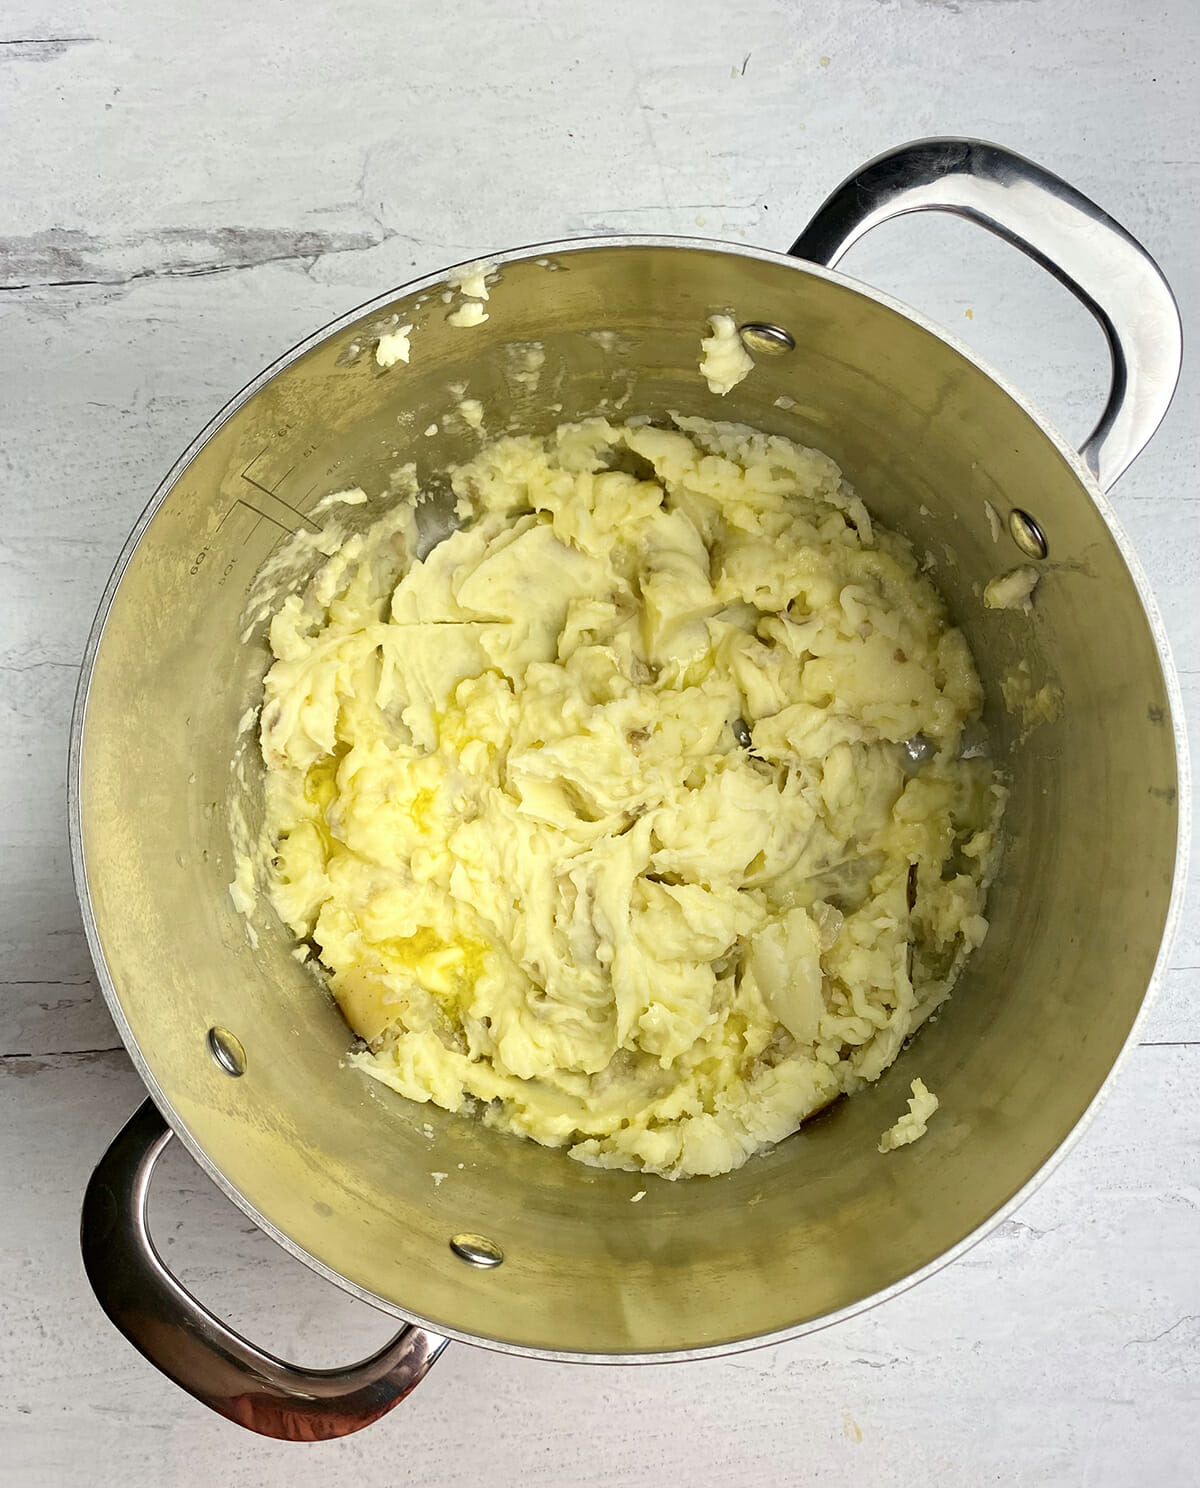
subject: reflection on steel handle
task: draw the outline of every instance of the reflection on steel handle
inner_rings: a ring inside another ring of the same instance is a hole
[[[1097,426],[1080,451],[1102,488],[1109,489],[1153,436],[1168,407],[1178,379],[1182,354],[1181,321],[1174,296],[1153,259],[1128,232],[1080,192],[1035,163],[993,144],[969,139],[936,138],[909,143],[874,159],[846,180],[826,201],[790,250],[793,255],[832,267],[864,233],[893,217],[931,209],[966,217],[1017,246],[1065,284],[1099,321],[1110,346],[1113,370],[1110,396]]]
[[[81,1241],[85,1270],[98,1300],[112,1322],[151,1363],[189,1393],[231,1421],[266,1436],[291,1440],[320,1440],[344,1436],[367,1426],[397,1405],[422,1378],[448,1341],[414,1326],[406,1326],[376,1354],[343,1370],[309,1370],[291,1366],[254,1347],[215,1318],[167,1272],[148,1234],[146,1206],[152,1169],[173,1134],[152,1102],[147,1100],[112,1143],[90,1180],[83,1204]]]

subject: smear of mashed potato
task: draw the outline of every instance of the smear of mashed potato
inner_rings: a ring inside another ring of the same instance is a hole
[[[1030,566],[1022,566],[991,579],[985,587],[983,598],[985,607],[993,609],[1019,609],[1028,614],[1032,608],[1032,596],[1040,577],[1036,569]]]
[[[702,339],[700,370],[711,392],[724,397],[754,369],[754,363],[740,337],[735,320],[731,316],[718,314],[709,318],[710,335]]]
[[[384,368],[390,368],[399,362],[408,363],[410,359],[410,336],[414,326],[410,324],[404,324],[380,336],[377,343],[375,356],[377,364]]]
[[[928,1090],[923,1081],[918,1078],[910,1083],[911,1095],[907,1102],[907,1111],[889,1128],[881,1135],[878,1147],[879,1153],[887,1153],[916,1141],[927,1133],[929,1119],[938,1110],[940,1103],[938,1097]]]
[[[729,1172],[834,1099],[876,1078],[950,988],[963,957],[984,938],[983,895],[1002,795],[986,759],[957,757],[961,729],[980,712],[980,687],[968,648],[903,539],[877,527],[827,456],[739,426],[678,417],[673,429],[590,420],[543,438],[501,438],[451,475],[464,526],[414,562],[412,512],[396,511],[346,545],[274,615],[260,737],[267,773],[270,896],[284,921],[317,955],[346,1018],[363,1042],[351,1062],[409,1099],[467,1113],[596,1165],[678,1176]],[[904,741],[926,740],[917,765]]]

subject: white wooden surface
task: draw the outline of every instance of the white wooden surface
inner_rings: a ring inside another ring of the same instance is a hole
[[[701,232],[784,248],[826,191],[856,164],[897,141],[929,132],[981,134],[1025,151],[1088,191],[1153,248],[1197,333],[1200,151],[1195,108],[1200,32],[1195,1],[1051,0],[612,0],[606,11],[547,0],[246,5],[243,0],[6,0],[0,17],[0,621],[0,1153],[0,1482],[17,1485],[494,1484],[1071,1484],[1194,1483],[1200,1453],[1200,940],[1193,892],[1162,998],[1116,1093],[1075,1152],[1022,1212],[950,1270],[867,1317],[788,1346],[697,1365],[639,1369],[553,1367],[456,1347],[397,1413],[357,1438],[318,1446],[273,1445],[223,1424],[156,1375],[101,1318],[83,1279],[74,1232],[87,1172],[142,1093],[94,986],[70,883],[63,801],[66,732],[78,660],[96,600],[126,532],[171,460],[228,395],[279,351],[336,313],[405,279],[491,248],[602,230]],[[1098,331],[1064,291],[1010,251],[955,222],[925,219],[889,226],[845,265],[935,315],[1021,383],[1071,436],[1082,437],[1101,401],[1106,365]],[[262,1239],[185,1158],[173,1157],[155,1195],[157,1232],[186,1280],[253,1337],[307,1362],[334,1364],[386,1335],[387,1322],[335,1293]],[[1164,430],[1115,495],[1163,603],[1196,725],[1200,702],[1197,377],[1192,366]]]

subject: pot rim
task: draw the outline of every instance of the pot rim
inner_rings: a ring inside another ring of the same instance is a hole
[[[651,1364],[719,1357],[789,1342],[850,1319],[905,1292],[961,1257],[1014,1213],[1046,1181],[1092,1124],[1137,1043],[1165,976],[1182,912],[1191,837],[1191,786],[1189,752],[1181,687],[1163,620],[1142,564],[1110,501],[1078,453],[1021,391],[953,334],[901,300],[851,276],[783,252],[719,240],[671,235],[605,235],[540,243],[467,260],[397,286],[335,318],[285,351],[232,396],[188,445],[159,484],[124,543],[97,608],[81,662],[70,727],[67,794],[72,871],[88,947],[104,999],[134,1067],[169,1126],[199,1166],[241,1211],[287,1252],[334,1285],[379,1311],[442,1336],[495,1352],[559,1362],[602,1364]],[[533,258],[559,257],[592,250],[671,248],[726,254],[763,261],[830,281],[902,316],[954,350],[988,378],[1029,416],[1074,472],[1111,533],[1137,591],[1157,651],[1168,698],[1177,769],[1177,833],[1172,888],[1158,953],[1139,1011],[1105,1079],[1077,1123],[1020,1189],[962,1240],[908,1276],[838,1311],[766,1334],[689,1349],[622,1354],[541,1349],[465,1332],[403,1309],[346,1278],[279,1230],[225,1177],[171,1106],[148,1066],[125,1015],[101,945],[88,885],[82,838],[81,784],[86,706],[97,653],[120,582],[142,536],[186,468],[221,427],[269,381],[323,341],[362,318],[384,310],[397,299],[443,286],[452,272],[471,263],[486,263],[497,269]]]

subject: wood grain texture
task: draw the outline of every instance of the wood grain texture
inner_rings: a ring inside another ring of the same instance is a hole
[[[0,128],[6,141],[6,188],[0,201],[0,844],[0,1149],[7,1204],[0,1258],[0,1479],[25,1488],[121,1484],[581,1483],[628,1488],[660,1483],[1118,1484],[1194,1482],[1200,1427],[1200,895],[1192,889],[1164,988],[1122,1081],[1077,1150],[1019,1214],[952,1268],[882,1309],[798,1343],[712,1363],[651,1369],[556,1367],[456,1347],[390,1420],[344,1443],[292,1449],[254,1439],[211,1417],[142,1363],[97,1312],[75,1249],[78,1204],[91,1164],[142,1093],[94,985],[71,885],[63,800],[67,730],[79,659],[99,594],[126,533],[172,460],[232,392],[314,326],[397,283],[494,248],[597,231],[675,232],[785,247],[829,189],[871,154],[921,133],[977,134],[1025,151],[1091,194],[1153,249],[1195,334],[1200,306],[1200,141],[1195,120],[1200,24],[1193,0],[1131,10],[1120,0],[834,0],[780,6],[765,0],[616,0],[601,15],[555,2],[351,0],[340,6],[152,5],[149,0],[7,0],[0,22]],[[1103,400],[1107,356],[1098,330],[1063,289],[1014,252],[955,221],[923,218],[895,223],[857,246],[843,266],[941,321],[1027,391],[1071,438],[1083,439]],[[307,1363],[337,1363],[383,1339],[389,1323],[333,1291],[275,1249],[179,1154],[155,1191],[155,1232],[189,1284],[253,1337]],[[1194,358],[1165,427],[1113,495],[1152,581],[1182,670],[1193,749],[1200,752],[1200,431]]]

